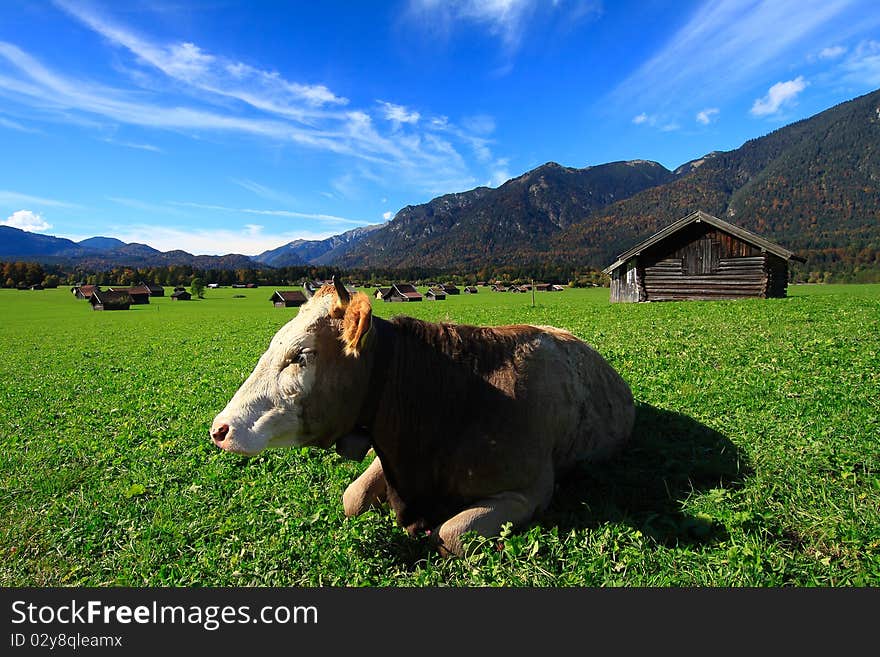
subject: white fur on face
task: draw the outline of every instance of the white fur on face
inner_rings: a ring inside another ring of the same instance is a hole
[[[336,298],[331,294],[312,299],[301,307],[297,315],[277,332],[251,374],[213,422],[212,429],[226,423],[229,428],[226,438],[219,446],[224,450],[252,456],[269,447],[307,444],[310,437],[301,435],[300,419],[301,411],[299,400],[308,395],[316,379],[315,337],[314,333],[317,322],[328,316]]]

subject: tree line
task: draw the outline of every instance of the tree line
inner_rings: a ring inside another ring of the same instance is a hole
[[[126,287],[146,283],[170,287],[192,285],[194,279],[199,279],[206,284],[225,286],[243,284],[297,286],[306,281],[330,280],[335,274],[349,281],[376,286],[400,282],[424,283],[435,282],[469,285],[478,282],[526,283],[530,281],[564,284],[582,287],[608,284],[608,278],[599,270],[587,267],[572,267],[550,263],[521,266],[484,265],[473,271],[455,271],[429,267],[382,268],[341,270],[330,266],[293,266],[277,268],[237,269],[200,269],[184,265],[173,265],[142,267],[116,267],[104,270],[93,270],[56,264],[46,265],[35,262],[0,262],[0,283],[6,288],[25,289],[37,284],[50,288],[83,284]]]

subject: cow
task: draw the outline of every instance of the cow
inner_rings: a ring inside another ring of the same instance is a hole
[[[295,446],[334,447],[344,457],[362,461],[370,449],[376,454],[369,466],[343,493],[344,515],[354,516],[387,502],[409,535],[429,535],[443,555],[463,555],[463,535],[470,532],[487,537],[497,536],[505,523],[521,528],[549,505],[557,478],[580,461],[601,462],[618,453],[628,441],[636,415],[630,387],[597,351],[567,331],[547,326],[518,325],[490,327],[428,322],[402,316],[387,320],[373,316],[369,298],[338,283],[321,287],[277,333],[247,379],[213,421],[209,436],[221,450],[251,456],[269,447]]]

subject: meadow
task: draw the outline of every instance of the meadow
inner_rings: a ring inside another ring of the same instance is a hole
[[[206,299],[178,303],[164,297],[122,312],[94,312],[65,288],[41,291],[0,290],[0,586],[538,586],[542,587],[799,586],[878,586],[880,578],[880,285],[790,287],[787,299],[609,305],[607,289],[570,290],[532,295],[489,292],[413,304],[372,303],[379,316],[405,313],[426,319],[484,324],[529,323],[563,326],[596,347],[630,384],[639,407],[632,446],[612,464],[580,468],[560,482],[551,507],[529,527],[473,542],[467,559],[440,559],[426,540],[407,537],[386,508],[346,520],[341,509],[341,492],[367,465],[314,449],[271,450],[249,460],[219,451],[208,440],[209,423],[249,373],[276,330],[298,311],[274,308],[267,300],[275,288],[206,290]]]

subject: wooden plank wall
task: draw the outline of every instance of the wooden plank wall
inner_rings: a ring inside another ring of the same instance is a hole
[[[765,297],[768,292],[767,254],[762,254],[759,249],[730,235],[706,226],[696,226],[691,230],[683,233],[676,242],[668,243],[663,250],[645,258],[640,277],[645,299],[651,301],[699,299],[732,299],[752,297]]]

